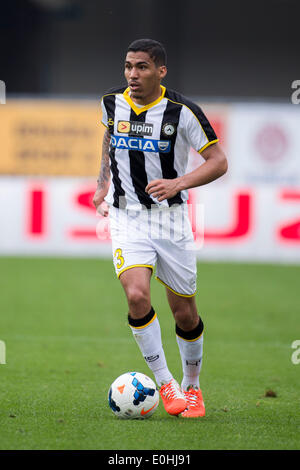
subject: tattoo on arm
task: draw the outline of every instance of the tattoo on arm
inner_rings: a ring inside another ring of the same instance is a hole
[[[106,130],[103,138],[102,149],[102,155],[100,171],[99,176],[97,180],[98,185],[97,189],[104,189],[109,181],[110,177],[109,153],[109,149],[110,139],[111,139],[110,134],[108,130]]]

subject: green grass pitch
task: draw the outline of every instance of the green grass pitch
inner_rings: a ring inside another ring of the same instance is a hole
[[[299,320],[300,307],[299,296],[300,266],[211,263],[199,263],[197,304],[205,325],[204,357],[200,380],[206,405],[206,418],[186,420],[167,415],[161,403],[151,419],[140,421],[122,421],[114,416],[108,406],[107,393],[111,382],[123,372],[137,370],[152,376],[142,357],[127,325],[127,306],[121,286],[115,276],[111,260],[84,259],[8,258],[0,258],[1,293],[0,300],[0,339],[6,344],[6,364],[0,366],[0,449],[146,449],[150,450],[199,449],[299,449],[300,395],[300,364],[293,364],[291,358],[294,351],[291,346],[294,340],[300,339]],[[175,336],[173,319],[169,311],[163,286],[152,280],[152,302],[160,320],[164,345],[169,367],[176,378],[181,381],[181,364]],[[276,396],[266,396],[266,390],[272,390]]]

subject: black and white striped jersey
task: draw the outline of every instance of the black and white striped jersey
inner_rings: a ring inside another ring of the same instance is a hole
[[[155,101],[145,106],[139,106],[133,102],[126,87],[111,90],[101,99],[102,117],[102,123],[108,128],[111,135],[110,148],[110,159],[111,181],[109,191],[105,199],[107,203],[116,207],[138,210],[144,208],[151,209],[154,204],[160,206],[169,206],[185,202],[188,197],[188,191],[182,191],[172,198],[161,202],[146,193],[145,188],[151,180],[164,178],[169,179],[184,175],[187,167],[190,146],[200,153],[208,146],[218,141],[217,137],[201,108],[180,94],[161,86],[162,92],[160,97]]]

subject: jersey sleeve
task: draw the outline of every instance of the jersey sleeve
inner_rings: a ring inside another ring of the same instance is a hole
[[[203,112],[200,107],[193,103],[193,107],[186,107],[186,136],[188,141],[193,148],[199,153],[200,153],[206,148],[210,145],[215,143],[219,140],[216,135],[214,130]]]
[[[101,122],[107,129],[108,127],[108,122],[107,113],[103,98],[102,98],[101,102],[101,106],[102,116]]]

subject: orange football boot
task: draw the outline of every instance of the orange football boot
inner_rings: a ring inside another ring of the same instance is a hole
[[[191,387],[188,391],[184,391],[184,394],[186,398],[188,405],[187,404],[187,409],[183,412],[181,414],[182,417],[187,418],[201,417],[205,416],[205,407],[203,399],[201,390],[199,389],[196,390],[192,388]]]
[[[161,397],[164,405],[165,410],[171,415],[178,415],[187,408],[187,401],[179,385],[174,378],[168,383],[162,385],[159,391]]]

